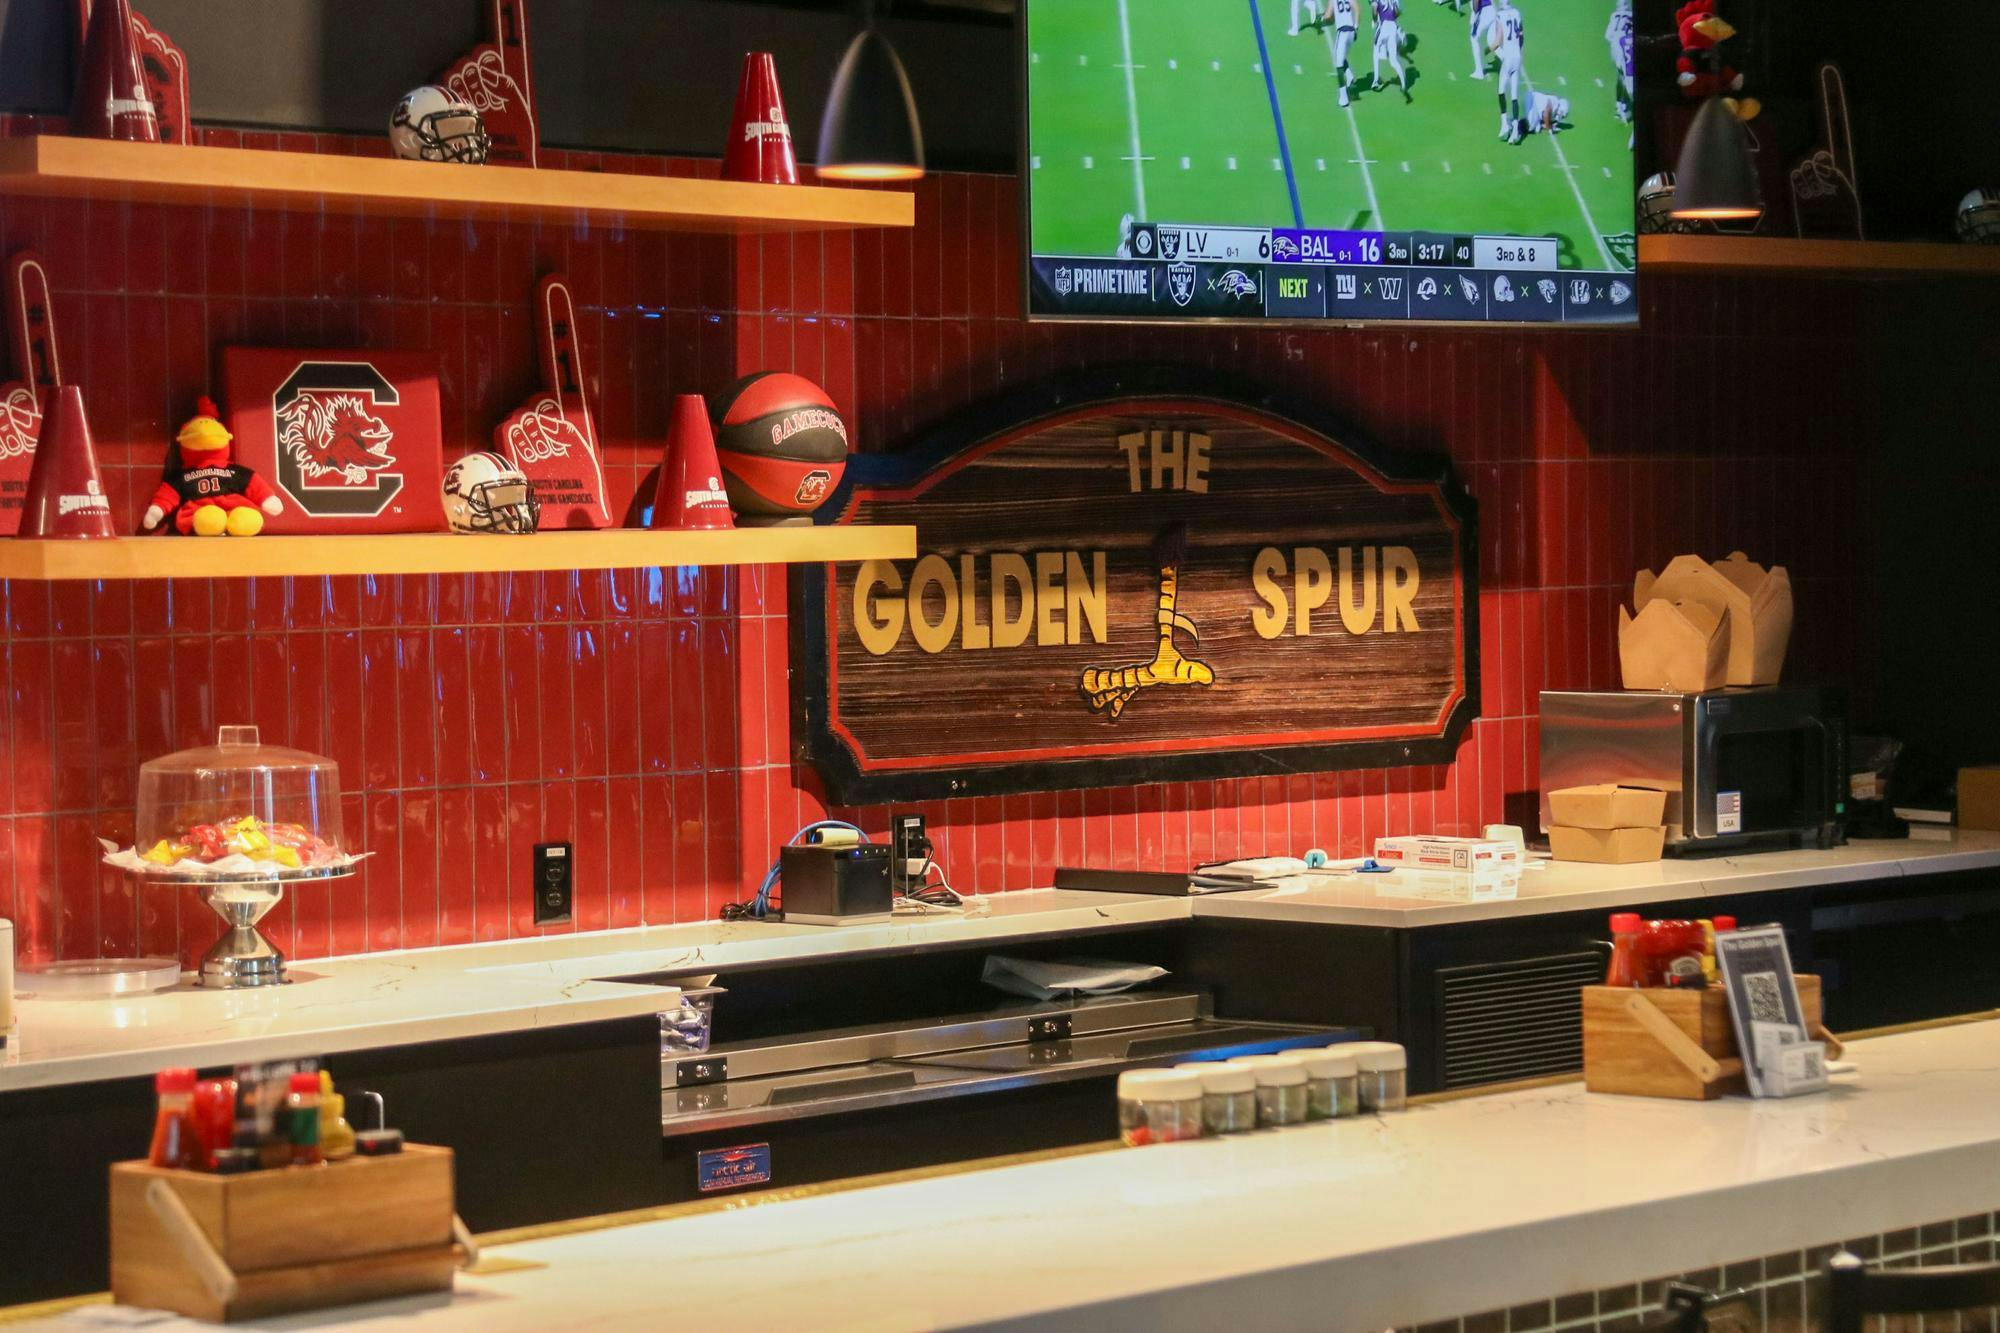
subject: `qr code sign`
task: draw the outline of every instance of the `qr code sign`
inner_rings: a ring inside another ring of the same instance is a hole
[[[1743,992],[1750,1005],[1750,1019],[1754,1022],[1783,1024],[1788,1022],[1780,980],[1775,973],[1766,972],[1749,974],[1742,978]]]

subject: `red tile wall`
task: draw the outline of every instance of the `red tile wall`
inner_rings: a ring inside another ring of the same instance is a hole
[[[1800,593],[1794,663],[1804,672],[1856,675],[1858,554],[1841,534],[1860,499],[1848,459],[1875,419],[1861,287],[1770,280],[1650,278],[1640,334],[1424,330],[1326,331],[1028,325],[1020,319],[1015,179],[946,173],[920,183],[915,230],[734,240],[596,228],[0,198],[0,252],[33,245],[50,261],[65,357],[82,386],[116,512],[135,524],[176,426],[213,382],[214,349],[231,342],[423,347],[441,354],[447,455],[478,447],[533,382],[529,293],[542,270],[567,270],[580,304],[610,487],[622,504],[657,458],[672,393],[718,390],[742,370],[789,368],[823,383],[848,413],[859,448],[879,451],[977,398],[1081,361],[1161,360],[1228,369],[1313,394],[1380,441],[1449,452],[1481,506],[1482,710],[1450,765],[944,801],[926,808],[944,867],[959,888],[986,891],[1045,884],[1059,863],[1164,866],[1241,853],[1360,850],[1385,830],[1472,831],[1536,786],[1537,690],[1615,683],[1615,611],[1636,565],[1737,547],[1790,566]],[[341,761],[348,840],[374,854],[353,880],[294,891],[266,923],[279,947],[302,957],[532,935],[526,876],[533,841],[575,841],[578,930],[707,919],[760,878],[774,843],[823,810],[811,775],[790,766],[783,569],[0,585],[0,904],[31,959],[163,952],[195,958],[217,930],[189,892],[134,888],[99,868],[97,838],[129,839],[137,764],[237,721]],[[551,165],[657,174],[710,174],[713,163],[561,153]],[[209,141],[305,151],[381,152],[371,141],[208,131]],[[886,809],[835,811],[881,831]]]

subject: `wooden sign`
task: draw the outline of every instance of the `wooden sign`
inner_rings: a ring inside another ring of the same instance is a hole
[[[1448,761],[1477,704],[1474,510],[1443,457],[1377,449],[1310,411],[1172,370],[1083,376],[975,411],[903,453],[856,456],[820,521],[917,525],[918,558],[803,568],[791,579],[795,746],[839,802],[864,802]]]

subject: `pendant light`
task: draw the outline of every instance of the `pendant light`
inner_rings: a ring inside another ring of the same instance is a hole
[[[1749,132],[1727,100],[1717,95],[1702,103],[1691,123],[1676,166],[1673,217],[1704,220],[1754,219],[1762,215],[1764,207],[1754,165]]]
[[[823,178],[853,181],[906,181],[921,177],[925,171],[921,128],[908,79],[894,48],[874,24],[872,4],[863,3],[861,31],[851,41],[838,67],[822,118],[817,157],[817,174]]]

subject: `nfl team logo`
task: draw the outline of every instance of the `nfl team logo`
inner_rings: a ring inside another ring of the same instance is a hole
[[[1610,299],[1614,305],[1621,305],[1625,303],[1631,298],[1632,290],[1628,285],[1621,281],[1614,280],[1610,286]]]
[[[1589,303],[1591,297],[1590,282],[1585,279],[1573,279],[1570,284],[1569,299],[1571,304],[1581,306]]]
[[[1195,294],[1196,271],[1193,265],[1185,263],[1174,263],[1167,270],[1169,296],[1176,306],[1185,308],[1190,304]]]
[[[1404,279],[1397,276],[1385,276],[1380,279],[1380,287],[1383,298],[1390,301],[1398,301],[1402,299],[1402,286]]]
[[[1357,296],[1357,282],[1355,276],[1351,274],[1336,274],[1335,279],[1336,298],[1340,300],[1354,300]]]
[[[1178,230],[1163,229],[1158,232],[1159,249],[1161,257],[1169,261],[1177,260],[1179,256],[1181,237]]]
[[[1071,294],[1074,284],[1074,276],[1072,270],[1066,266],[1056,268],[1054,275],[1054,287],[1059,296],[1067,297]]]
[[[443,472],[436,362],[425,354],[361,351],[299,351],[265,348],[227,348],[224,353],[224,386],[240,462],[270,479],[286,499],[286,511],[269,519],[267,533],[436,531],[444,527],[441,497],[432,480]]]
[[[1462,294],[1467,304],[1476,304],[1480,298],[1480,290],[1477,284],[1470,278],[1461,277],[1459,281]]]
[[[1426,277],[1420,281],[1416,290],[1418,298],[1425,301],[1433,300],[1438,294],[1438,285],[1432,277]]]

